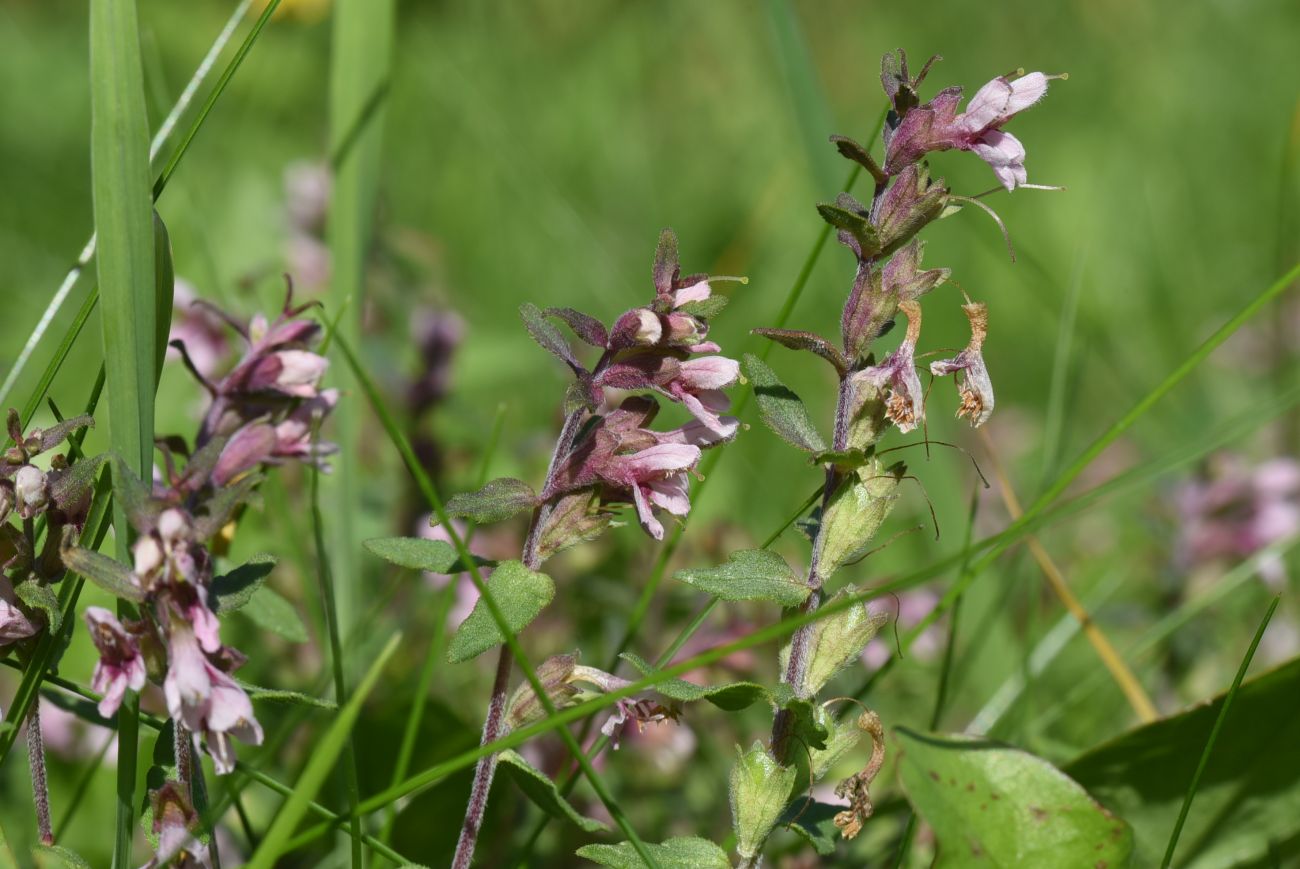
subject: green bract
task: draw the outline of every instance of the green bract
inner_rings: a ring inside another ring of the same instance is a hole
[[[873,613],[866,602],[861,602],[809,625],[805,655],[808,662],[804,681],[798,692],[802,697],[815,696],[839,670],[857,658],[870,640],[888,619],[883,613]],[[858,594],[857,587],[849,585],[830,598],[825,606]],[[781,652],[781,662],[784,670],[790,649],[788,645]]]
[[[897,501],[897,490],[906,469],[900,462],[887,468],[878,460],[874,460],[855,471],[849,473],[837,489],[823,513],[814,569],[823,582],[831,577],[840,567],[863,557],[869,550],[869,544]]]
[[[752,354],[744,356],[743,367],[745,375],[751,382],[763,421],[772,431],[792,445],[809,452],[818,453],[825,451],[827,445],[811,420],[806,407],[798,395],[783,384],[769,366]]]
[[[767,749],[756,740],[747,752],[737,746],[737,761],[731,771],[729,789],[734,831],[737,839],[737,852],[748,861],[756,856],[766,838],[778,821],[792,792],[797,774],[795,766],[782,767]]]

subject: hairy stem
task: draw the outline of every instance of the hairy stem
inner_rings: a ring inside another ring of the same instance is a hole
[[[808,664],[807,657],[808,642],[814,623],[810,622],[796,631],[791,640],[791,649],[782,681],[791,686],[797,697],[806,698],[808,693],[803,685]],[[846,376],[841,378],[837,402],[833,446],[834,450],[841,451],[847,448],[849,414],[853,395],[853,387],[850,378]],[[811,614],[821,603],[821,588],[824,578],[819,575],[816,568],[822,544],[820,529],[814,540],[806,583],[812,591],[800,608],[800,614]],[[772,739],[772,749],[778,760],[784,763],[789,751],[793,720],[788,710],[783,709],[778,711],[774,719]],[[825,470],[825,482],[822,494],[822,513],[824,517],[839,482],[839,474],[832,465]]]
[[[489,792],[497,764],[497,754],[489,754],[480,758],[476,766],[469,802],[452,864],[452,869],[467,869],[471,864],[480,829],[487,805]],[[508,647],[503,646],[500,652],[495,679],[481,740],[484,745],[496,740],[502,733],[512,659]]]
[[[481,757],[476,766],[470,797],[452,865],[453,869],[467,869],[471,864],[497,763],[497,756],[492,754]],[[505,709],[512,663],[512,657],[508,647],[503,646],[500,651],[495,679],[480,744],[485,745],[503,736]],[[542,491],[549,491],[561,462],[569,455],[586,416],[586,411],[580,408],[567,415],[551,457]],[[540,565],[538,547],[543,529],[553,505],[553,499],[537,506],[532,516],[521,559],[530,570],[536,570]],[[598,372],[607,359],[602,358]]]
[[[30,770],[38,828],[41,843],[47,845],[54,844],[44,750],[39,711],[40,704],[39,700],[32,705],[27,721],[27,744]]]

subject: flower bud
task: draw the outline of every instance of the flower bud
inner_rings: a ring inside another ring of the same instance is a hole
[[[695,345],[701,342],[707,330],[698,319],[691,315],[679,312],[673,312],[665,316],[668,325],[667,334],[667,343],[674,346],[683,345]]]
[[[164,559],[164,553],[153,535],[143,535],[138,538],[133,547],[134,574],[144,584],[146,578],[162,567]]]
[[[328,366],[328,360],[318,354],[301,350],[284,350],[274,354],[282,366],[275,380],[275,385],[282,391],[295,396],[309,398],[315,395],[316,387]]]
[[[46,477],[43,472],[31,465],[25,465],[16,472],[13,479],[17,509],[24,519],[31,518],[41,511],[47,506],[49,499]]]
[[[747,752],[736,746],[738,759],[730,774],[729,789],[734,831],[737,839],[737,853],[746,861],[752,861],[779,819],[794,787],[797,771],[794,766],[783,767],[760,742],[755,741]]]
[[[577,661],[577,654],[552,656],[536,668],[537,677],[555,708],[560,709],[575,705],[579,690],[568,681],[574,673]],[[545,716],[545,709],[529,682],[524,682],[514,693],[508,702],[506,720],[512,730],[541,719]]]
[[[806,649],[807,665],[802,685],[797,686],[796,693],[802,697],[815,696],[839,670],[859,657],[863,649],[888,619],[885,614],[872,612],[866,602],[858,602],[849,608],[812,623],[808,632]],[[857,594],[857,588],[849,584],[823,605],[828,606]],[[788,644],[781,652],[782,668],[788,659],[790,648]]]
[[[189,534],[189,520],[180,510],[173,508],[164,511],[159,515],[157,527],[158,532],[163,542],[169,545],[179,541]]]
[[[5,522],[14,506],[15,498],[12,486],[8,481],[0,481],[0,523]]]
[[[626,312],[615,322],[609,346],[614,349],[624,349],[634,346],[651,346],[657,344],[663,336],[663,327],[658,315],[648,308],[637,308]]]

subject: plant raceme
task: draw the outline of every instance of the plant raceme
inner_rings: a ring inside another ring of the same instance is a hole
[[[576,309],[524,306],[520,312],[529,335],[570,369],[574,378],[563,399],[565,418],[544,482],[538,491],[518,479],[494,479],[477,492],[451,497],[446,506],[447,515],[477,523],[496,522],[529,510],[531,517],[520,560],[496,564],[486,586],[500,604],[510,631],[521,631],[553,599],[555,583],[537,569],[555,553],[598,537],[614,523],[618,508],[631,505],[643,530],[656,541],[664,536],[663,516],[685,517],[690,510],[689,481],[703,451],[732,440],[740,424],[726,414],[730,402],[724,390],[740,379],[740,366],[708,338],[710,320],[725,307],[727,298],[715,294],[707,274],[681,275],[676,236],[666,229],[659,239],[652,272],[654,296],[646,305],[624,312],[609,326]],[[609,673],[577,664],[577,654],[553,656],[539,667],[536,674],[550,704],[558,708],[629,684]],[[529,683],[508,694],[509,652],[503,648],[482,739],[486,743],[545,714],[545,705]],[[445,574],[463,569],[446,543],[401,539],[370,542],[371,550],[398,563]],[[453,866],[470,864],[498,759],[490,755],[479,762]],[[467,660],[504,641],[481,601],[460,626],[448,650],[452,661]],[[621,727],[677,716],[676,704],[643,699],[622,702],[603,730],[616,740]],[[694,418],[685,424],[668,430],[652,427],[662,400],[681,404]],[[593,366],[586,367],[555,324],[564,323],[580,341],[600,352]],[[528,767],[522,758],[511,756],[512,768]]]
[[[883,132],[885,158],[878,162],[863,145],[842,136],[831,137],[841,154],[866,168],[874,182],[873,197],[866,206],[847,193],[817,208],[855,258],[856,273],[842,313],[839,343],[807,331],[756,328],[755,333],[791,349],[809,351],[832,365],[839,383],[832,437],[828,445],[799,397],[759,358],[749,355],[743,364],[764,421],[781,439],[806,452],[825,470],[822,500],[801,524],[812,546],[798,607],[809,614],[821,605],[826,584],[842,569],[869,555],[876,535],[894,507],[908,470],[902,462],[887,463],[877,445],[894,429],[903,434],[924,426],[927,394],[916,369],[922,322],[921,298],[949,279],[949,269],[923,269],[921,232],[929,223],[958,211],[959,203],[976,201],[952,194],[942,179],[932,179],[923,158],[932,151],[969,150],[987,162],[1008,192],[1027,183],[1024,146],[1001,127],[1045,95],[1050,77],[1039,73],[989,81],[959,115],[961,88],[947,88],[925,103],[918,92],[934,58],[913,78],[902,50],[884,56],[881,79],[890,104]],[[885,742],[881,720],[871,711],[839,718],[817,697],[836,673],[858,658],[885,619],[861,603],[799,628],[781,653],[782,679],[770,743],[741,750],[731,777],[731,799],[737,850],[742,866],[757,866],[769,834],[782,824],[825,846],[802,816],[830,818],[845,839],[857,836],[874,811],[869,789],[884,760]],[[957,414],[976,426],[986,423],[995,406],[993,388],[982,354],[988,323],[987,306],[967,299],[963,309],[970,326],[970,342],[959,354],[929,365],[932,377],[955,377],[959,400]],[[798,794],[811,787],[866,734],[871,740],[870,758],[859,772],[841,781],[834,792],[849,803],[845,811],[818,805]],[[878,357],[877,344],[902,316],[907,326],[895,349]],[[753,595],[791,606],[787,588]],[[794,577],[794,571],[782,562],[766,572]],[[678,577],[697,585],[702,571],[682,571]],[[851,584],[835,593],[833,599],[853,597],[857,591]],[[810,759],[801,774],[799,758]]]
[[[258,746],[264,737],[249,695],[232,674],[246,661],[245,654],[221,641],[220,617],[253,597],[244,580],[214,574],[214,548],[263,480],[263,469],[289,460],[320,463],[333,447],[318,442],[313,432],[338,399],[335,391],[318,388],[328,362],[311,349],[321,332],[318,324],[301,316],[304,307],[293,307],[291,290],[279,318],[270,323],[260,315],[247,325],[220,315],[245,341],[245,354],[227,375],[212,383],[193,365],[182,341],[173,342],[211,399],[191,452],[179,438],[160,443],[166,467],[150,484],[137,479],[125,463],[113,457],[114,497],[121,500],[135,535],[130,566],[53,534],[61,565],[94,581],[126,606],[117,615],[101,607],[87,607],[84,620],[100,656],[90,686],[101,695],[97,712],[106,719],[115,715],[127,691],[141,691],[148,680],[161,685],[174,736],[171,776],[150,793],[151,830],[158,852],[150,865],[207,865],[207,847],[199,844],[193,737],[201,737],[219,776],[235,770],[234,740]],[[109,456],[76,463],[83,486],[77,504],[86,501],[94,470]],[[56,508],[70,498],[53,470],[43,502]],[[14,503],[20,515],[39,497],[16,484]],[[28,436],[21,449],[58,442],[53,431]],[[90,423],[89,418],[65,422],[58,436]],[[177,452],[188,452],[188,459],[178,468]]]

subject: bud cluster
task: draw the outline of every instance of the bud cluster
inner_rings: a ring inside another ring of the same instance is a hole
[[[45,429],[32,429],[24,435],[19,413],[11,408],[7,416],[7,431],[11,444],[0,458],[0,655],[11,646],[36,636],[44,626],[59,618],[49,586],[61,579],[64,571],[58,553],[65,536],[76,532],[84,523],[96,472],[103,460],[81,460],[71,465],[67,456],[59,452],[39,466],[36,459],[55,449],[76,432],[95,424],[89,416],[72,418]],[[36,521],[45,522],[45,540],[40,544]]]
[[[1006,191],[1027,185],[1023,145],[1002,126],[1045,95],[1051,77],[1041,73],[996,78],[981,89],[960,114],[961,88],[947,88],[926,103],[918,92],[935,58],[913,78],[902,50],[884,57],[881,80],[890,103],[883,135],[884,157],[879,163],[865,146],[844,137],[831,137],[841,154],[867,169],[875,183],[871,204],[865,205],[847,193],[817,208],[856,259],[856,275],[841,315],[841,346],[811,332],[763,328],[754,332],[790,348],[811,351],[835,366],[839,387],[833,442],[827,451],[799,398],[783,387],[781,399],[757,399],[765,420],[784,440],[809,451],[827,477],[820,507],[803,524],[812,543],[804,612],[820,607],[823,587],[835,573],[869,555],[873,538],[893,508],[907,468],[900,462],[886,467],[876,448],[891,427],[905,434],[924,425],[926,392],[916,369],[922,322],[921,298],[951,277],[948,269],[922,269],[923,242],[917,236],[929,223],[960,210],[962,202],[987,207],[973,198],[954,195],[942,179],[933,179],[924,160],[928,153],[953,149],[971,151],[989,164]],[[800,627],[780,655],[784,681],[800,703],[812,703],[836,672],[858,657],[884,621],[863,602],[851,600],[857,592],[850,584],[832,597],[835,613]],[[778,710],[770,750],[759,745],[742,754],[732,776],[733,816],[742,866],[757,866],[761,846],[790,794],[784,779],[793,776],[799,725],[795,708]],[[835,792],[851,804],[833,820],[846,839],[854,837],[873,811],[868,788],[885,757],[880,719],[868,712],[857,722],[835,720],[822,708],[815,721],[828,734],[827,756],[810,764],[813,780],[828,772],[831,761],[866,732],[872,736],[872,757],[864,770],[842,782]],[[988,323],[987,306],[967,299],[962,309],[970,324],[970,341],[956,356],[929,364],[932,377],[954,376],[960,401],[957,414],[977,427],[986,423],[995,406],[992,385],[982,354]],[[900,313],[907,325],[898,347],[878,360],[873,345],[893,328]],[[767,382],[779,384],[775,374],[755,357],[745,363]]]
[[[590,413],[573,442],[560,452],[540,499],[556,504],[538,530],[543,556],[593,535],[609,521],[605,505],[633,503],[642,529],[657,540],[665,533],[657,511],[683,518],[690,510],[689,475],[701,459],[701,451],[733,439],[740,423],[725,413],[731,404],[724,390],[741,378],[738,361],[719,355],[720,346],[707,339],[710,318],[725,306],[726,299],[715,295],[707,275],[680,276],[676,236],[668,229],[661,235],[653,271],[655,297],[649,305],[631,309],[618,317],[610,330],[593,318],[571,309],[524,310],[534,336],[573,367],[577,380],[570,396]],[[604,351],[591,371],[580,365],[564,345],[558,348],[533,317],[552,316],[565,322],[582,339]],[[649,427],[660,409],[656,397],[681,404],[694,418],[684,425],[665,431]]]
[[[273,322],[259,314],[246,325],[223,313],[216,312],[241,338],[246,348],[241,359],[224,377],[212,382],[190,360],[183,341],[172,341],[212,399],[195,441],[198,449],[217,438],[226,444],[213,471],[213,482],[220,487],[256,468],[295,459],[324,467],[324,461],[337,447],[314,439],[313,429],[334,407],[339,397],[336,389],[320,389],[320,382],[330,362],[312,349],[321,337],[321,325],[300,315],[312,305],[294,306],[291,286],[279,316]]]

